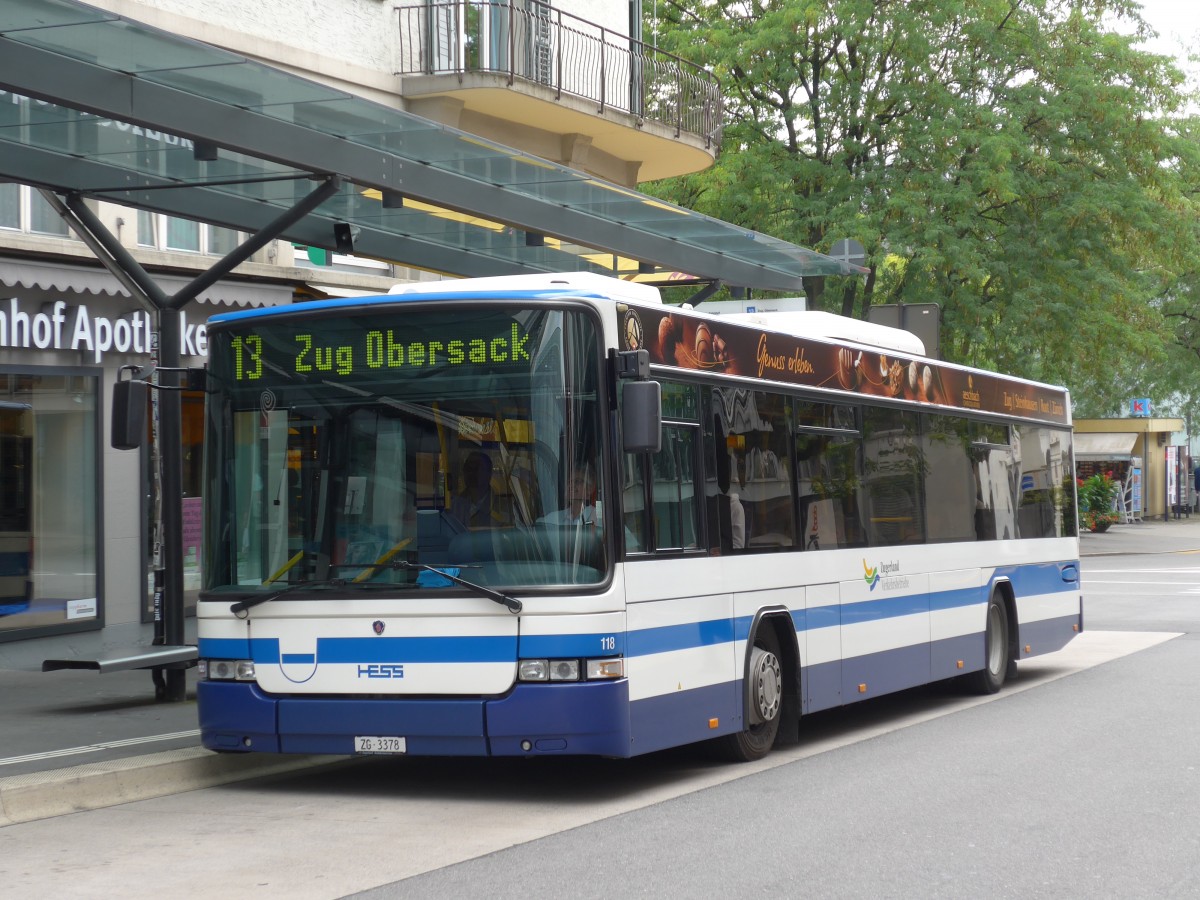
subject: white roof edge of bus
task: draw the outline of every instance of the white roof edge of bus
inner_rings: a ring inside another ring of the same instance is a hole
[[[662,304],[661,295],[658,289],[650,285],[626,281],[590,272],[567,272],[455,279],[396,284],[390,289],[389,294],[436,293],[448,291],[545,290],[561,289],[597,293],[615,300],[626,300],[645,303]]]
[[[926,356],[926,349],[922,340],[911,332],[879,324],[820,311],[779,311],[775,312],[720,314],[719,319],[756,324],[768,329],[797,336],[842,340],[891,350],[909,356]]]

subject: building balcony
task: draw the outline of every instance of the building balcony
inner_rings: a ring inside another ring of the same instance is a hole
[[[723,106],[718,82],[713,74],[668,53],[535,0],[449,0],[399,8],[402,92],[408,111],[628,186],[702,170],[713,163],[721,137]]]

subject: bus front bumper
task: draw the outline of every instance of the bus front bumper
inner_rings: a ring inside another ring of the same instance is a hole
[[[597,755],[628,758],[631,754],[628,681],[622,680],[598,682],[519,684],[501,698],[382,698],[277,696],[265,693],[253,682],[200,681],[197,690],[202,745],[213,751],[354,755],[356,736],[403,737],[407,755],[440,756]]]

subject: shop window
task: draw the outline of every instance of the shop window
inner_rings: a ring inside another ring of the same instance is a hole
[[[0,228],[20,229],[20,186],[12,183],[0,183]]]
[[[0,183],[0,228],[19,230],[27,232],[62,237],[75,238],[73,234],[59,215],[46,201],[38,191],[28,186],[11,183]]]
[[[95,624],[99,619],[97,567],[97,380],[93,375],[0,372],[0,640]]]
[[[31,189],[29,197],[30,215],[29,228],[30,232],[49,235],[62,236],[69,236],[70,231],[66,223],[62,218],[50,205],[39,192]]]
[[[240,245],[242,234],[231,229],[153,213],[143,210],[137,212],[137,245],[148,248],[193,252],[204,252],[210,255],[224,256]]]
[[[166,249],[198,252],[200,249],[200,225],[196,222],[172,217],[167,219],[166,236]]]

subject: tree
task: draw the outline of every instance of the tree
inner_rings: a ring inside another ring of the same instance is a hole
[[[1197,314],[1197,218],[1193,195],[1200,164],[1184,79],[1171,60],[1133,47],[1144,26],[1127,0],[661,0],[658,46],[713,68],[725,87],[729,116],[719,160],[705,172],[650,187],[674,202],[823,251],[840,237],[856,238],[866,246],[871,274],[861,278],[813,278],[805,284],[811,307],[864,316],[871,303],[936,301],[943,306],[943,356],[1068,385],[1088,403],[1125,388],[1131,373],[1159,370],[1184,327],[1179,317]],[[1134,36],[1118,33],[1108,23],[1121,22]]]

